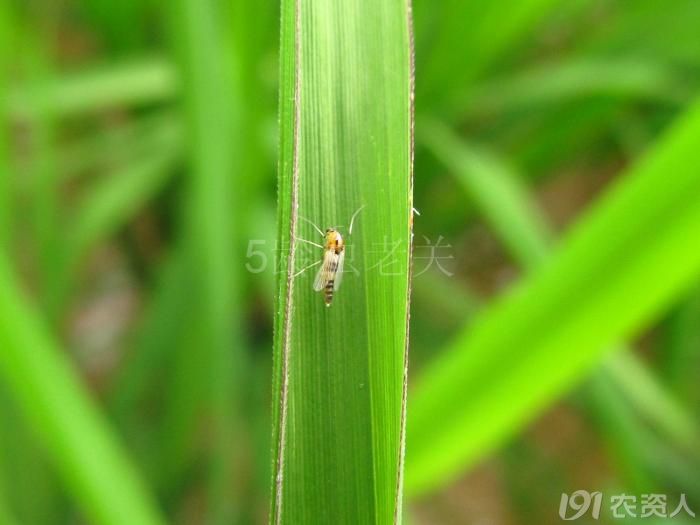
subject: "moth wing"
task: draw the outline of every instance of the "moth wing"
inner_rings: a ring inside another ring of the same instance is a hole
[[[322,290],[325,285],[325,273],[326,275],[325,266],[325,255],[324,257],[324,261],[316,274],[313,286],[313,289],[318,292],[318,291]]]
[[[336,272],[333,289],[336,291],[339,289],[343,276],[345,251],[343,251],[338,255],[338,259]]]
[[[334,277],[338,264],[338,256],[333,250],[327,250],[324,254],[323,262],[316,276],[314,283],[314,291],[321,291],[330,280]]]

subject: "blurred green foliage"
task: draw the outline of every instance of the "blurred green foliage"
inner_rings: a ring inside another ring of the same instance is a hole
[[[274,287],[279,10],[275,3],[176,0],[172,2],[38,1],[0,3],[0,509],[1,523],[265,523],[269,509],[272,316]],[[700,5],[694,0],[524,0],[415,0],[417,126],[415,204],[422,216],[416,218],[410,383],[427,388],[441,366],[450,370],[433,381],[438,386],[453,377],[465,387],[416,415],[416,450],[431,467],[429,433],[465,424],[448,449],[434,450],[451,475],[422,481],[422,470],[409,471],[413,485],[436,490],[408,503],[410,523],[555,523],[561,493],[584,488],[613,493],[665,492],[674,503],[685,492],[692,510],[700,511],[697,429],[700,403],[700,303],[695,226],[699,162],[697,112],[689,113],[700,86]],[[524,290],[530,295],[522,310],[536,317],[540,338],[559,337],[543,354],[528,345],[529,317],[498,314],[499,306]],[[490,356],[489,345],[475,344],[471,321],[500,337],[519,323],[518,346]],[[438,362],[462,348],[481,365],[468,375]],[[595,267],[579,291],[548,304],[546,292],[561,293],[572,274]],[[603,351],[609,337],[627,336],[626,351],[595,369]],[[449,245],[444,259],[428,268],[426,239],[441,238]],[[583,338],[567,341],[567,326],[583,326],[578,312],[589,312]],[[591,293],[598,290],[616,298],[603,317]],[[565,386],[554,358],[570,361]],[[249,257],[251,239],[261,239],[259,256]],[[592,219],[598,236],[582,234]],[[617,242],[622,234],[630,234],[624,250]],[[249,271],[266,260],[265,272]]]

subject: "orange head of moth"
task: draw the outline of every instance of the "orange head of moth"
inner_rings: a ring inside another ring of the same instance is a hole
[[[325,233],[325,250],[332,250],[339,254],[343,251],[344,247],[344,241],[340,233],[336,230],[332,228],[328,228]]]

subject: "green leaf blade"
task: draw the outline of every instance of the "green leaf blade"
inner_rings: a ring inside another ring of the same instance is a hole
[[[510,168],[495,155],[488,154],[459,139],[439,122],[427,119],[421,122],[420,139],[455,175],[515,260],[525,269],[532,270],[546,263],[550,256],[549,230],[530,195],[522,183],[522,174]],[[697,442],[697,428],[690,414],[672,396],[637,357],[621,346],[601,364],[601,369],[590,382],[590,388],[584,390],[586,399],[599,419],[609,421],[611,411],[627,410],[627,399],[654,428],[662,432],[682,450],[693,451],[692,443]],[[626,423],[624,428],[614,425],[606,428],[621,450],[628,447],[639,448],[642,434],[646,433],[642,420],[633,413],[624,416]],[[495,362],[487,385],[491,390],[499,380],[500,362]],[[637,481],[645,476],[640,474],[645,469],[637,463],[628,466]],[[512,389],[509,396],[518,398],[521,394],[520,390]],[[638,458],[625,454],[630,462]],[[507,376],[508,380],[512,382],[512,376]]]
[[[94,523],[115,525],[125,523],[152,525],[163,523],[160,513],[138,474],[111,431],[103,417],[80,384],[72,368],[54,344],[18,289],[9,264],[5,257],[0,258],[0,314],[5,321],[0,324],[0,377],[26,416],[36,434],[46,448],[51,459],[86,516]]]
[[[700,226],[700,211],[696,204],[700,194],[700,178],[693,167],[697,161],[696,144],[700,131],[700,107],[694,107],[647,158],[579,222],[554,258],[459,336],[444,357],[434,364],[422,379],[412,400],[408,434],[409,444],[407,489],[413,494],[427,491],[455,475],[457,471],[476,460],[594,365],[607,345],[628,337],[666,307],[699,274],[700,255],[688,240]],[[508,363],[496,385],[482,382],[495,362]],[[515,390],[522,393],[516,398],[505,394]],[[605,281],[604,287],[593,284]]]
[[[274,432],[276,452],[272,523],[389,523],[399,515],[402,447],[412,205],[411,188],[411,62],[408,5],[402,1],[330,3],[305,1],[283,3],[280,189],[280,238],[282,250],[275,350],[275,397],[279,401]],[[317,266],[295,276],[300,269],[321,259],[323,251],[294,237],[323,244],[322,236],[303,218],[315,222],[321,230],[336,226],[347,242],[344,279],[329,308],[312,286]],[[350,217],[362,207],[349,236]]]

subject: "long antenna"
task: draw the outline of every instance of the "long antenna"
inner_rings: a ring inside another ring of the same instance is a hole
[[[362,210],[366,205],[362,205],[353,215],[351,219],[349,228],[348,233],[348,235],[351,235],[354,222],[354,221],[357,216]]]
[[[304,217],[299,215],[298,217],[307,222],[311,224],[319,233],[323,238],[325,236],[325,234],[315,223]]]

